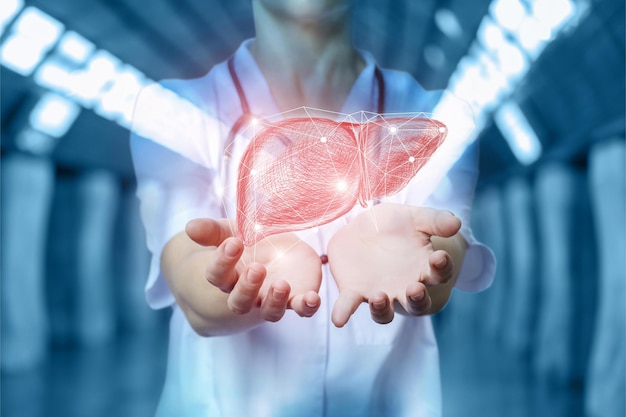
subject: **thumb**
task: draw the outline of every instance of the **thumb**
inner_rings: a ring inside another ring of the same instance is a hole
[[[449,211],[420,207],[412,207],[412,214],[414,226],[420,231],[432,236],[450,237],[456,234],[461,229],[461,220]]]
[[[201,218],[189,221],[186,226],[185,231],[190,238],[197,243],[204,246],[218,246],[225,240],[230,237],[234,236],[233,230],[228,219],[218,219]]]

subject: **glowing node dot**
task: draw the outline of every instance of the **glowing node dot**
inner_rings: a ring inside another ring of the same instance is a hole
[[[446,132],[446,128],[444,127],[440,127],[439,130],[440,133],[442,133]]]
[[[339,191],[343,191],[347,190],[348,186],[347,182],[345,180],[341,180],[337,182],[336,186]]]
[[[320,141],[323,143],[326,143],[327,142],[327,138],[328,137],[325,136],[321,137]]]
[[[254,176],[254,174],[255,176],[257,172],[256,169],[251,169],[250,171],[250,175]]]
[[[251,120],[251,124],[256,126],[258,123],[258,119],[254,118]]]
[[[262,227],[261,226],[260,224],[255,224],[254,226],[254,230],[258,232],[259,231],[260,231]]]
[[[397,133],[397,129],[398,131],[397,127],[393,126],[389,128],[389,131],[392,135],[393,134]]]
[[[410,158],[409,156],[409,162],[413,163],[415,161],[415,157],[411,156]]]

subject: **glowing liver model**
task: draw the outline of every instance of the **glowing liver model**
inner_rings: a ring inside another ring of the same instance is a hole
[[[301,230],[329,223],[350,211],[357,202],[365,207],[369,201],[392,195],[402,190],[425,164],[445,139],[448,131],[444,124],[436,120],[419,117],[399,118],[378,119],[364,123],[340,122],[324,118],[292,118],[269,125],[255,135],[245,151],[239,166],[237,192],[237,231],[245,245],[250,245],[267,236],[283,232]]]

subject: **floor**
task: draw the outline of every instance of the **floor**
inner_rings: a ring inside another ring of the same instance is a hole
[[[580,417],[584,416],[582,384],[572,384],[572,386],[561,386],[536,379],[531,370],[530,357],[520,357],[501,348],[497,342],[483,337],[479,334],[460,339],[451,329],[444,326],[438,326],[444,409],[443,417]]]
[[[150,417],[154,414],[165,374],[165,359],[167,351],[166,326],[135,333],[124,334],[107,345],[93,348],[59,347],[53,348],[46,362],[37,369],[17,375],[2,375],[0,416],[9,417]]]
[[[39,369],[18,375],[2,375],[2,393],[0,414],[4,417],[126,417],[149,417],[153,415],[165,373],[166,339],[167,328],[163,326],[139,333],[127,333],[108,345],[96,348],[82,349],[59,347],[53,349],[48,360]],[[460,337],[458,327],[446,323],[445,316],[436,325],[441,351],[444,417],[582,417],[581,388],[577,387],[562,389],[545,386],[534,380],[526,360],[515,357],[498,348],[496,343],[465,330],[466,336]]]

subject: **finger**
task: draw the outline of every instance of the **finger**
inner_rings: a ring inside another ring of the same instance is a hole
[[[213,285],[225,292],[230,292],[234,287],[237,281],[237,277],[235,271],[235,267],[243,252],[243,244],[238,238],[229,238],[220,245],[212,254],[205,272],[206,279]]]
[[[461,222],[454,214],[448,211],[422,207],[412,207],[412,214],[414,225],[418,230],[429,235],[433,236],[450,237],[456,234],[460,230]]]
[[[308,291],[307,293],[298,295],[291,300],[289,304],[289,308],[293,309],[296,313],[302,317],[310,317],[314,315],[319,308],[321,304],[321,300],[319,295],[314,291]]]
[[[185,231],[192,240],[197,243],[204,246],[217,246],[223,243],[223,241],[230,237],[234,236],[233,230],[228,219],[222,219],[216,220],[214,219],[204,218],[202,219],[194,219],[187,223]]]
[[[449,282],[453,274],[453,263],[450,256],[446,251],[439,250],[429,254],[428,267],[428,271],[420,276],[420,281],[427,285],[439,285]]]
[[[249,312],[256,304],[258,299],[259,291],[263,283],[266,276],[266,269],[259,264],[250,264],[250,265],[238,280],[228,298],[227,303],[230,310],[237,314],[244,314]]]
[[[265,321],[275,322],[280,320],[283,316],[287,307],[290,290],[289,284],[285,281],[275,281],[268,290],[268,291],[261,305],[261,315]]]
[[[429,313],[432,305],[432,301],[424,284],[416,281],[408,286],[406,292],[406,305],[405,307],[408,313],[412,315],[424,315]]]
[[[356,310],[361,303],[365,301],[364,297],[357,293],[352,291],[345,291],[340,292],[339,297],[335,303],[332,314],[332,321],[335,326],[341,328],[347,323],[350,317]]]
[[[394,315],[394,311],[393,306],[388,297],[384,292],[379,292],[369,299],[369,303],[371,316],[373,320],[377,323],[381,324],[385,324],[390,323],[393,319]]]

